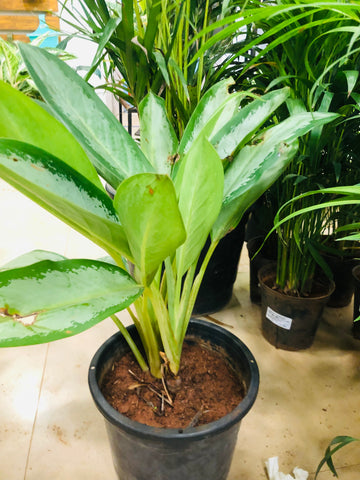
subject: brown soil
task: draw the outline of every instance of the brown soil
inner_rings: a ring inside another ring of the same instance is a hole
[[[121,413],[134,420],[151,426],[171,428],[185,428],[191,426],[197,426],[217,420],[233,410],[244,397],[244,388],[243,383],[234,373],[220,353],[213,351],[205,344],[184,343],[180,372],[177,378],[167,375],[166,382],[169,395],[173,403],[172,407],[167,403],[163,385],[161,380],[157,380],[148,373],[142,372],[132,354],[130,353],[115,362],[105,377],[102,386],[102,391],[107,401]],[[159,398],[151,389],[162,393]]]

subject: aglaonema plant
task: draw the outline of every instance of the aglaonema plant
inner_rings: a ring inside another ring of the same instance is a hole
[[[246,93],[229,93],[230,79],[216,84],[200,100],[179,141],[167,116],[163,100],[150,92],[139,107],[141,138],[140,146],[132,139],[87,83],[66,64],[44,50],[23,44],[20,49],[26,65],[47,105],[45,109],[4,83],[0,87],[0,177],[105,250],[109,256],[102,260],[66,259],[52,252],[36,251],[14,261],[0,272],[0,345],[4,347],[43,343],[76,334],[111,316],[127,339],[142,368],[160,378],[162,357],[176,376],[179,369],[182,346],[194,304],[208,261],[221,238],[237,225],[245,211],[276,179],[297,152],[299,136],[337,117],[331,114],[301,112],[290,116],[281,123],[266,128],[275,110],[288,99],[291,90],[284,88],[250,100]],[[124,308],[128,310],[139,332],[145,354],[144,358],[115,314]],[[200,253],[210,234],[211,243],[200,270],[195,274]],[[103,188],[100,177],[116,189],[114,200],[110,199]],[[246,97],[245,106],[238,107]]]

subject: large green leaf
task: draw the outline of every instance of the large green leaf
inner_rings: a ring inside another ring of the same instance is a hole
[[[189,150],[191,145],[200,134],[201,131],[207,136],[212,133],[212,129],[205,133],[203,129],[217,112],[218,116],[224,111],[224,102],[228,101],[231,96],[229,90],[230,86],[234,83],[232,79],[226,79],[217,83],[205,93],[196,107],[186,127],[180,143],[179,152],[182,153],[187,153]],[[229,120],[234,112],[233,107],[226,110],[230,115]]]
[[[98,175],[82,148],[70,132],[56,119],[30,98],[6,84],[0,81],[0,137],[4,137],[19,140],[36,146],[43,149],[56,156],[74,168],[80,173],[91,181],[97,186],[101,185]]]
[[[286,86],[285,88],[271,92],[256,100],[254,100],[246,106],[240,109],[238,113],[211,138],[211,142],[222,159],[232,154],[237,147],[241,147],[264,123],[269,117],[290,95],[290,89]]]
[[[175,186],[179,199],[179,207],[184,221],[187,237],[183,245],[177,250],[177,274],[181,277],[197,258],[204,245],[212,226],[220,211],[223,193],[223,185],[224,175],[221,160],[213,147],[204,136],[200,136],[193,144],[181,163],[175,181]]]
[[[169,120],[166,114],[165,103],[163,99],[150,92],[141,103],[139,108],[141,143],[141,148],[154,168],[159,173],[170,174],[172,162],[172,158],[177,151],[178,141],[174,129]]]
[[[141,273],[141,283],[149,284],[163,260],[174,252],[176,248],[184,242],[186,234],[177,201],[173,183],[167,175],[151,174],[138,174],[124,181],[117,190],[114,201],[121,222],[124,228],[135,263]]]
[[[275,143],[267,144],[261,149],[256,146],[247,146],[242,149],[240,153],[231,164],[229,169],[225,172],[225,198],[219,215],[213,227],[211,235],[213,240],[219,240],[235,227],[241,219],[246,210],[265,192],[278,177],[286,167],[298,150],[298,145],[295,140],[291,143]],[[238,181],[235,187],[235,177]]]
[[[64,162],[42,150],[30,145],[14,140],[0,139],[0,176],[28,197],[103,248],[111,255],[117,255],[121,253],[131,258],[124,232],[115,211],[111,200],[104,190],[99,189]]]
[[[292,116],[256,138],[253,145],[244,147],[235,158],[225,173],[223,206],[212,230],[212,236],[213,240],[222,238],[226,233],[237,225],[247,208],[269,188],[287,166],[297,151],[297,139],[311,130],[311,129],[330,122],[339,116],[335,114],[314,112],[316,113],[300,113]]]
[[[44,343],[71,336],[85,330],[111,315],[127,307],[142,293],[142,287],[136,284],[127,273],[116,266],[93,260],[64,260],[56,262],[45,260],[26,267],[0,272],[0,346],[5,347]]]
[[[115,189],[123,179],[137,173],[153,171],[153,168],[135,142],[90,86],[65,63],[43,49],[20,43],[20,50],[26,65],[43,98],[48,102],[55,113],[72,133],[88,154],[96,169]]]

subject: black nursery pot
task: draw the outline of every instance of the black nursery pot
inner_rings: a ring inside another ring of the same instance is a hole
[[[265,236],[258,236],[249,239],[247,242],[247,246],[249,258],[250,270],[250,301],[256,304],[261,304],[261,292],[258,274],[261,268],[266,265],[273,264],[277,257],[277,248],[276,237],[272,236],[264,245]]]
[[[199,320],[192,319],[189,325],[186,341],[202,340],[208,342],[215,348],[226,352],[227,359],[236,372],[241,372],[246,392],[245,398],[231,413],[216,421],[202,426],[183,429],[167,429],[151,427],[132,420],[113,409],[103,396],[100,389],[102,380],[114,361],[129,351],[129,347],[120,333],[114,335],[100,347],[91,362],[89,373],[89,385],[95,404],[104,417],[113,457],[114,467],[120,480],[182,480],[186,479],[197,480],[225,480],[229,471],[241,420],[251,408],[256,398],[259,385],[259,371],[254,357],[245,345],[235,336],[221,327]],[[133,324],[127,329],[137,343],[140,339]]]
[[[337,308],[341,308],[350,304],[354,291],[354,279],[352,275],[352,270],[358,263],[358,259],[347,257],[339,257],[332,255],[328,255],[324,254],[323,257],[328,264],[333,274],[333,278],[335,283],[335,289],[330,298],[327,305],[328,307]]]
[[[280,349],[295,351],[309,348],[312,344],[326,304],[335,288],[335,283],[329,280],[327,285],[322,285],[319,294],[307,297],[295,297],[284,294],[273,289],[275,284],[276,272],[276,264],[269,264],[261,268],[259,272],[259,279],[261,288],[262,310],[262,333],[269,343]]]
[[[196,300],[193,311],[193,315],[204,315],[220,311],[228,304],[231,299],[233,290],[233,285],[236,279],[239,260],[244,241],[247,216],[245,215],[236,228],[221,239],[208,263]],[[208,239],[201,253],[198,264],[202,263],[210,244],[210,240]]]

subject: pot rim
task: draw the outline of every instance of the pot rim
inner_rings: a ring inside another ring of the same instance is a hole
[[[210,329],[214,331],[216,337],[223,336],[232,341],[237,347],[241,349],[242,354],[248,364],[250,375],[250,379],[246,394],[242,401],[228,414],[218,420],[198,427],[180,428],[164,428],[149,426],[130,419],[116,410],[107,402],[102,393],[98,384],[96,371],[98,364],[105,352],[117,339],[122,337],[121,333],[117,332],[102,344],[93,357],[90,364],[88,376],[88,381],[91,394],[98,409],[107,420],[114,425],[119,427],[131,434],[144,438],[174,440],[178,440],[182,438],[199,440],[210,435],[216,434],[228,429],[233,425],[240,422],[243,417],[248,413],[254,403],[257,396],[259,385],[259,371],[258,366],[254,357],[246,345],[237,337],[226,329],[203,320],[191,319],[190,322],[195,328]],[[136,331],[136,327],[133,324],[126,328],[131,333]]]

